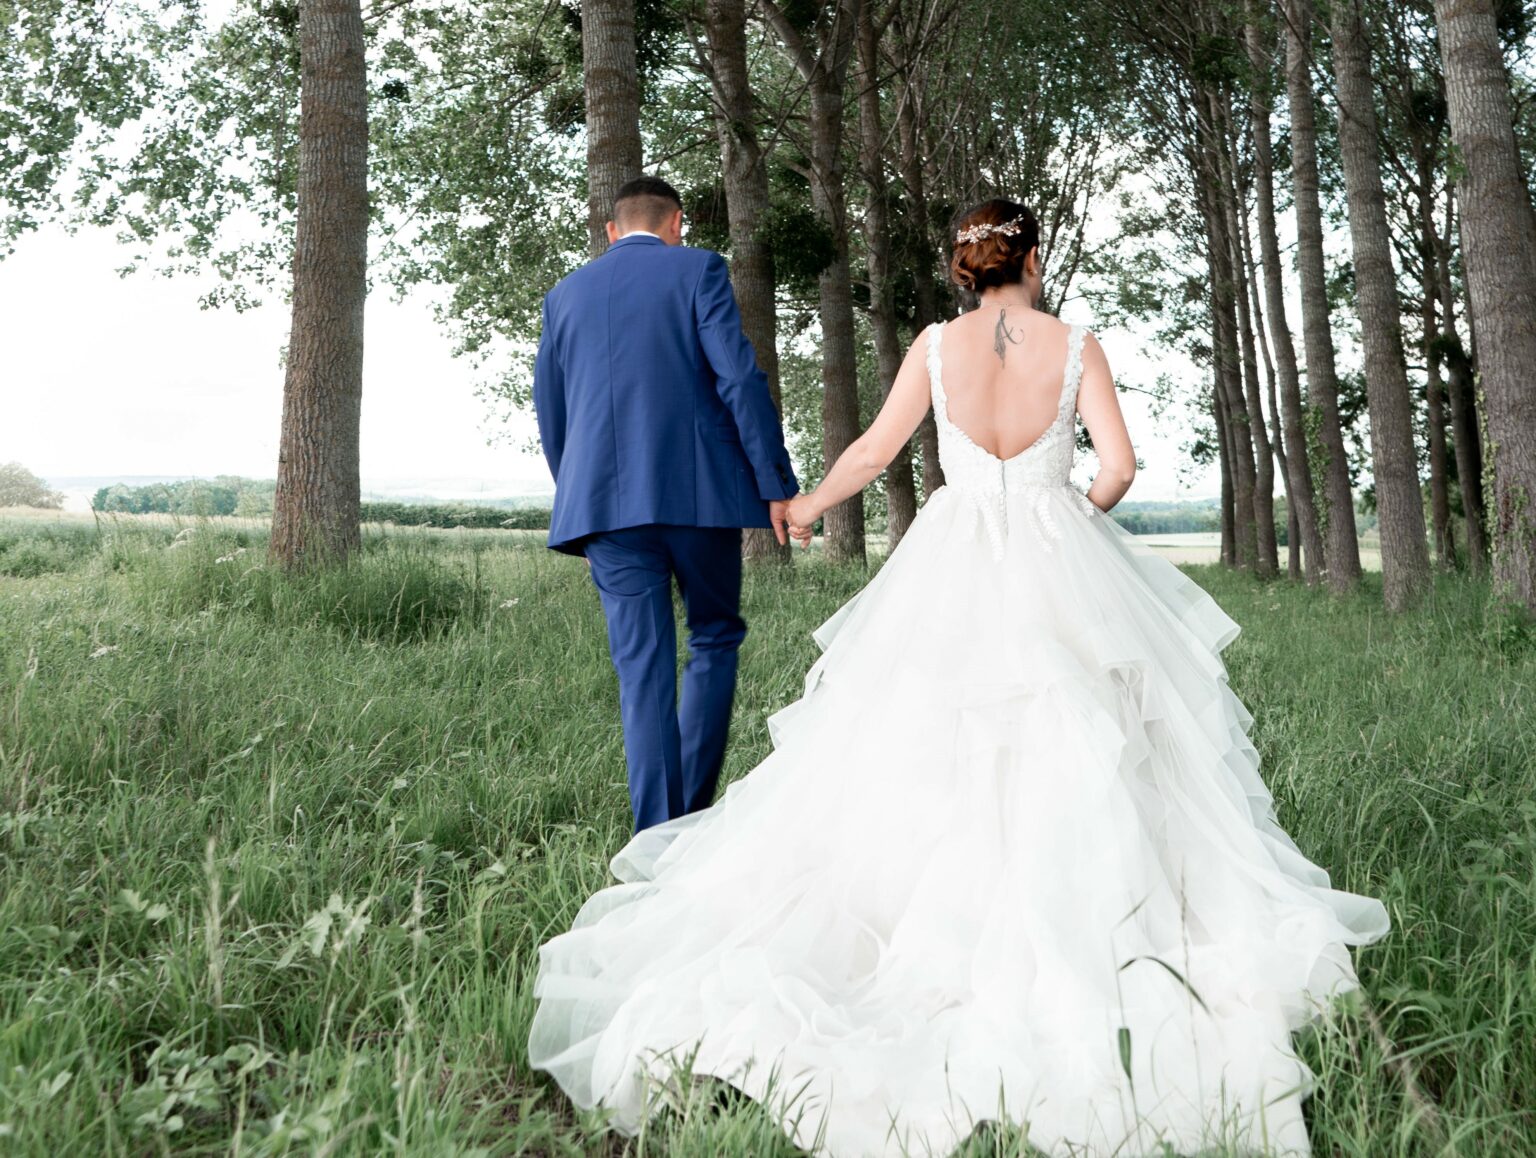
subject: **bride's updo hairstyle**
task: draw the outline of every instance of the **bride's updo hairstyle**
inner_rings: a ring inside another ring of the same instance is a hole
[[[986,288],[1022,282],[1025,257],[1039,243],[1039,226],[1036,217],[1027,207],[1008,199],[994,198],[971,207],[956,218],[950,232],[952,251],[950,263],[951,278],[958,285],[977,294]]]

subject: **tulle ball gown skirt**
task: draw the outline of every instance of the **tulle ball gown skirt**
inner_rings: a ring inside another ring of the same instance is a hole
[[[681,1069],[726,1080],[766,1106],[799,1147],[835,1158],[950,1154],[985,1118],[1027,1125],[1029,1142],[1048,1155],[1309,1154],[1300,1106],[1314,1079],[1292,1049],[1292,1033],[1357,982],[1348,948],[1380,938],[1389,924],[1379,901],[1337,890],[1277,824],[1248,734],[1251,718],[1229,688],[1220,653],[1238,630],[1205,591],[1062,486],[1007,497],[1004,534],[968,494],[938,489],[875,579],[815,633],[822,650],[801,698],[770,719],[774,751],[708,808],[639,832],[610,862],[618,883],[596,892],[539,952],[529,1056],[581,1107],[605,1106],[616,1129],[633,1134]]]

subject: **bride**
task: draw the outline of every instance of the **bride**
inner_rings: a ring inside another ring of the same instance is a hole
[[[877,477],[933,405],[945,478],[875,578],[813,634],[824,652],[806,676],[804,696],[769,719],[774,752],[709,807],[639,831],[610,861],[618,882],[591,895],[567,930],[540,946],[529,1054],[581,1107],[606,1106],[617,1129],[632,1135],[683,1074],[716,1076],[768,1107],[799,1147],[834,1158],[951,1153],[983,1119],[1017,1122],[1047,1155],[1164,1155],[1172,1152],[1311,1153],[1300,1106],[1314,1080],[1290,1036],[1357,983],[1348,948],[1383,937],[1389,922],[1379,901],[1337,890],[1278,825],[1248,734],[1251,717],[1229,688],[1220,653],[1239,629],[1196,583],[1103,516],[1130,487],[1135,461],[1103,351],[1089,332],[1039,313],[1038,224],[1025,207],[997,198],[965,213],[953,240],[952,277],[979,294],[980,307],[918,336],[877,419],[788,515],[802,545],[819,515]],[[1067,482],[1080,413],[1103,467],[1085,496]]]

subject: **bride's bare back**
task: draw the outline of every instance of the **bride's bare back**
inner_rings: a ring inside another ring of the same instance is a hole
[[[981,448],[1001,459],[1009,459],[1034,445],[1055,421],[1061,400],[1070,327],[1053,316],[1012,305],[982,307],[946,322],[940,341],[948,415],[951,422]]]
[[[1032,447],[1055,422],[1062,399],[1070,326],[1021,302],[1013,294],[984,293],[980,308],[943,323],[939,353],[949,422],[984,451],[1006,461]],[[800,496],[790,504],[791,532],[802,545],[809,543],[812,523],[827,509],[872,482],[906,445],[929,409],[932,396],[926,353],[929,329],[925,328],[913,341],[882,408],[867,431],[846,448],[813,494]],[[1119,407],[1110,367],[1097,340],[1088,332],[1082,342],[1082,367],[1075,403],[1100,463],[1088,499],[1106,512],[1125,494],[1135,474],[1135,454]]]

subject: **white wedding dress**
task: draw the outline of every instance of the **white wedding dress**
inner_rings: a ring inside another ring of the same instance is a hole
[[[583,1107],[610,1107],[615,1128],[632,1134],[679,1077],[675,1066],[724,1079],[768,1107],[799,1147],[834,1158],[951,1153],[983,1118],[1028,1123],[1030,1143],[1049,1155],[1139,1156],[1203,1152],[1309,1154],[1300,1106],[1313,1077],[1291,1048],[1291,1034],[1357,982],[1347,947],[1381,938],[1389,922],[1378,900],[1335,890],[1278,825],[1247,732],[1252,719],[1230,689],[1219,654],[1239,629],[1199,586],[1105,517],[1068,483],[1084,330],[1072,328],[1057,419],[1030,448],[1004,462],[948,421],[940,360],[940,324],[929,328],[928,364],[945,478],[875,578],[814,633],[824,652],[807,674],[804,696],[769,719],[774,751],[708,808],[638,832],[610,862],[618,882],[590,896],[568,930],[540,946],[529,1057]]]

